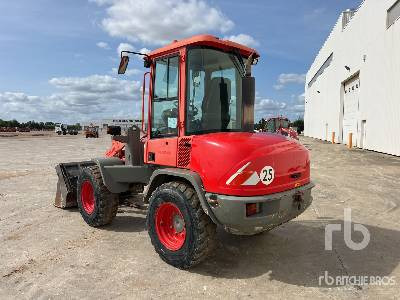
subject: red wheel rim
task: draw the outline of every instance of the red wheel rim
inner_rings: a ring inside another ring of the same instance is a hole
[[[183,216],[178,207],[174,204],[169,202],[165,202],[160,205],[157,209],[155,219],[155,226],[158,237],[160,241],[168,250],[175,251],[179,250],[183,245],[185,241],[186,235],[186,231],[185,224]]]
[[[87,180],[82,183],[81,188],[81,200],[82,206],[86,213],[88,214],[92,214],[94,210],[95,203],[94,192],[91,182]]]

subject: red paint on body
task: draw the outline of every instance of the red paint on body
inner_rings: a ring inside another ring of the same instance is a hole
[[[219,194],[241,196],[249,196],[266,195],[292,189],[296,187],[310,183],[310,162],[308,150],[297,141],[277,134],[261,133],[249,133],[243,132],[225,133],[216,133],[194,136],[192,140],[192,148],[190,169],[199,174],[203,182],[204,187],[207,192]],[[261,180],[255,185],[244,186],[239,184],[235,184],[235,180],[228,185],[227,182],[230,177],[249,161],[250,165],[246,169],[247,172],[254,171],[260,176],[261,170],[266,166],[274,167],[275,177],[271,184],[265,185]],[[300,173],[300,177],[292,179],[291,175]]]

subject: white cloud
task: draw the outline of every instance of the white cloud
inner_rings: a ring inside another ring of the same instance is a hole
[[[296,104],[288,107],[288,111],[294,113],[304,113],[304,104]]]
[[[103,42],[99,42],[95,44],[100,48],[105,49],[107,50],[111,48],[109,46],[108,43],[104,42]]]
[[[54,78],[49,81],[58,91],[50,95],[41,97],[28,95],[24,93],[20,93],[10,92],[0,93],[0,118],[5,119],[15,118],[21,121],[25,121],[34,119],[46,121],[50,120],[74,123],[78,121],[92,120],[110,117],[118,113],[123,109],[127,117],[132,117],[140,115],[141,84],[137,81],[131,81],[118,79],[107,75],[94,75],[86,77],[72,77]]]
[[[294,95],[290,98],[294,99],[290,101],[279,101],[271,99],[264,97],[260,97],[256,92],[255,113],[255,122],[258,122],[262,118],[267,119],[271,117],[275,117],[281,115],[287,117],[291,120],[295,120],[304,116],[304,93],[298,96]]]
[[[259,42],[252,37],[252,36],[245,34],[239,34],[237,35],[225,36],[223,39],[232,41],[237,43],[242,44],[249,47],[255,47],[259,46]]]
[[[128,68],[125,72],[124,76],[129,76],[127,77],[131,76],[143,74],[143,71],[138,69],[130,69]],[[114,76],[118,74],[118,69],[116,68],[112,68],[112,69],[109,73]]]
[[[261,99],[256,102],[256,109],[259,110],[277,111],[280,110],[285,109],[287,105],[286,104],[285,102],[280,102],[275,100],[269,99]]]
[[[295,96],[295,102],[292,104],[288,106],[288,111],[293,114],[297,117],[302,116],[304,115],[305,105],[305,93],[303,93],[299,95],[298,94],[297,99]]]
[[[120,43],[117,49],[118,56],[120,56],[122,50],[123,51],[132,51],[141,53],[146,54],[150,53],[151,51],[150,49],[146,48],[136,49],[132,44],[126,43]]]
[[[255,120],[256,122],[262,118],[267,119],[274,116],[280,115],[287,108],[287,104],[284,102],[282,102],[270,99],[264,98],[256,97],[255,108]]]
[[[304,106],[305,98],[305,93],[300,94],[302,95],[297,96],[297,101],[299,104],[303,104]]]
[[[278,78],[277,83],[274,87],[276,90],[280,90],[284,88],[286,85],[291,84],[304,84],[306,79],[306,74],[286,73],[282,73],[284,74],[280,74]]]
[[[134,51],[136,50],[133,45],[132,45],[128,43],[120,43],[118,47],[117,48],[117,52],[119,57],[121,53],[121,51]]]
[[[142,48],[138,51],[141,53],[148,54],[153,50],[151,50],[147,48]]]
[[[140,41],[146,44],[155,45],[159,45],[169,43],[175,39],[179,39],[201,33],[208,32],[212,32],[225,33],[233,28],[234,23],[218,9],[201,0],[170,0],[166,1],[148,0],[90,0],[101,6],[106,6],[106,12],[107,16],[102,20],[102,28],[112,36],[115,37],[125,38],[132,42]]]

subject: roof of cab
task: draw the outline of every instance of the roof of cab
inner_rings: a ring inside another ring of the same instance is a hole
[[[255,58],[259,57],[258,52],[254,49],[245,46],[238,43],[227,40],[222,40],[214,36],[210,35],[197,35],[192,37],[178,41],[174,41],[170,44],[152,51],[148,55],[151,59],[167,53],[172,52],[177,49],[188,46],[200,45],[201,46],[209,46],[219,48],[224,50],[229,51],[233,49],[238,49],[241,54],[246,57],[250,56],[251,53],[255,53]]]

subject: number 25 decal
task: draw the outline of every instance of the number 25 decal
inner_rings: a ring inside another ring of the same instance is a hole
[[[260,179],[263,184],[268,185],[272,183],[274,179],[274,169],[270,166],[266,166],[261,170],[260,175]]]

